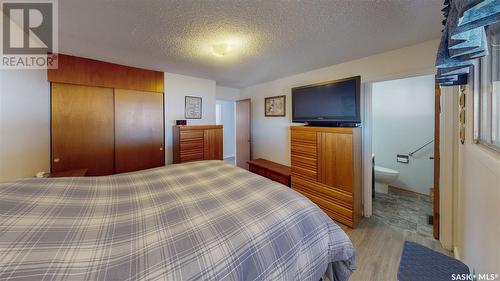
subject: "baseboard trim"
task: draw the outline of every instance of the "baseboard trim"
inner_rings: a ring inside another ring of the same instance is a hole
[[[419,196],[430,199],[430,195],[421,193],[414,191],[391,185],[389,185],[389,190],[393,189],[393,190],[408,194],[409,195],[415,196],[419,197]]]

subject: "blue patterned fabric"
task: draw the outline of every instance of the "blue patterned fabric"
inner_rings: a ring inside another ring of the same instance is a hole
[[[142,281],[317,281],[327,272],[332,281],[347,281],[355,267],[354,247],[346,233],[309,199],[287,187],[263,177],[220,161],[197,161],[135,172],[101,177],[24,179],[8,183],[0,183],[0,281]]]
[[[442,254],[420,245],[412,242],[405,241],[402,255],[397,275],[398,281],[441,281],[452,280],[452,274],[469,274],[470,272],[467,266],[460,261]]]
[[[473,63],[473,59],[479,58],[488,54],[488,44],[486,36],[485,27],[494,23],[500,20],[500,0],[444,0],[445,7],[442,9],[445,19],[443,22],[444,27],[437,55],[436,62],[437,71],[436,82],[443,86],[467,84],[467,76]]]

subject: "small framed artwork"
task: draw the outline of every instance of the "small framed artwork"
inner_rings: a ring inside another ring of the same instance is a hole
[[[201,97],[187,96],[185,98],[185,118],[188,119],[201,119],[202,117],[202,99]]]
[[[282,117],[286,116],[286,97],[287,96],[283,95],[282,96],[266,97],[265,100],[265,116],[268,117]]]

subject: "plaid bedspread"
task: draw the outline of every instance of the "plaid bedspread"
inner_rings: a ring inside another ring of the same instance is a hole
[[[138,172],[104,177],[29,179],[0,184],[0,280],[58,280],[275,280],[307,280],[318,281],[324,274],[328,264],[332,262],[334,275],[340,280],[347,280],[354,266],[354,249],[346,234],[314,204],[291,189],[262,177],[219,161],[203,161],[176,165]]]

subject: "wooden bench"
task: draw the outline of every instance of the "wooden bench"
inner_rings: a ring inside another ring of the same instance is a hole
[[[254,160],[248,161],[249,167],[249,171],[260,175],[282,184],[291,187],[291,170],[289,166],[284,165],[280,164],[267,160],[259,158]]]

